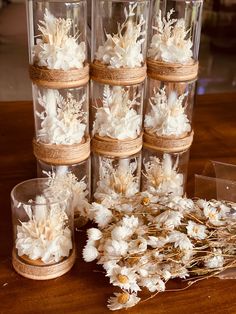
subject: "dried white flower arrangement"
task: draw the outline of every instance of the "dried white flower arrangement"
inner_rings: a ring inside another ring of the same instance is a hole
[[[151,108],[150,112],[145,115],[144,127],[149,131],[147,132],[153,133],[158,136],[169,136],[180,137],[185,134],[191,131],[191,127],[190,122],[185,112],[186,106],[184,107],[182,104],[187,94],[183,94],[178,97],[176,91],[170,91],[168,98],[164,87],[156,91],[154,88],[154,96],[149,99],[149,101]]]
[[[189,34],[190,30],[186,30],[185,23],[184,19],[172,19],[171,16],[175,11],[172,8],[167,14],[167,18],[162,17],[162,13],[161,10],[156,18],[157,27],[153,26],[153,29],[157,32],[153,35],[150,47],[148,51],[148,57],[149,57],[155,60],[161,60],[166,62],[179,63],[185,64],[191,61],[193,56],[192,49],[192,42],[190,38],[187,38]]]
[[[125,16],[125,20],[122,24],[118,24],[118,33],[113,35],[110,34],[106,34],[107,39],[104,44],[105,45],[99,47],[95,55],[96,60],[98,60],[112,68],[127,68],[141,67],[143,62],[144,62],[142,52],[142,45],[145,40],[146,33],[144,28],[145,22],[143,15],[141,14],[138,22],[134,22],[135,11],[139,7],[137,3],[129,5],[129,12],[125,7],[124,12]]]
[[[22,224],[17,226],[16,248],[19,256],[25,255],[32,260],[40,260],[46,264],[57,263],[65,257],[68,257],[72,248],[72,236],[71,231],[68,225],[68,217],[66,213],[66,208],[64,208],[63,202],[56,203],[58,200],[51,192],[47,191],[50,195],[50,199],[53,198],[55,202],[50,204],[48,201],[49,199],[44,195],[37,195],[35,202],[29,200],[30,205],[22,205],[29,219],[27,222],[19,222]]]
[[[120,86],[114,86],[110,88],[109,85],[105,85],[103,94],[102,105],[101,107],[97,106],[96,111],[95,120],[93,126],[93,134],[97,134],[102,137],[106,136],[112,138],[120,140],[127,139],[134,139],[138,137],[140,133],[141,128],[142,120],[141,114],[138,114],[134,107],[141,105],[140,94],[138,93],[134,95],[132,99],[130,99],[130,91]]]
[[[194,200],[171,195],[158,196],[143,192],[132,197],[124,198],[115,204],[107,207],[93,202],[91,210],[96,213],[95,217],[100,216],[103,223],[97,228],[92,228],[87,231],[88,237],[87,243],[83,251],[84,260],[89,263],[97,258],[97,263],[102,265],[113,286],[120,288],[122,292],[117,292],[108,301],[108,309],[117,310],[132,307],[141,300],[137,294],[142,288],[146,288],[155,295],[160,292],[165,291],[167,280],[174,278],[185,278],[191,275],[200,275],[200,277],[188,279],[187,287],[199,280],[215,275],[230,267],[236,266],[236,255],[235,236],[236,230],[235,205],[227,202],[212,200],[208,202],[203,200]]]
[[[180,159],[177,157],[174,165],[170,154],[164,153],[162,162],[158,157],[151,156],[149,161],[145,162],[144,159],[144,169],[143,174],[146,180],[145,188],[151,193],[162,195],[168,193],[181,196],[183,195],[183,174],[177,172],[179,160]]]
[[[80,100],[81,101],[77,101],[72,94],[68,92],[65,98],[60,94],[58,90],[46,89],[42,95],[39,91],[38,98],[38,102],[44,110],[41,112],[36,111],[36,115],[42,120],[41,125],[41,129],[38,130],[37,139],[43,143],[54,144],[62,144],[66,145],[78,143],[78,144],[82,142],[84,138],[86,126],[87,113],[83,110],[83,106],[86,101],[86,95],[84,94]]]
[[[71,29],[77,26],[72,24],[72,20],[68,18],[66,19],[61,18],[57,18],[53,15],[45,8],[44,19],[38,26],[40,33],[39,37],[36,41],[36,45],[32,48],[33,58],[33,63],[39,66],[45,67],[49,69],[55,69],[68,70],[74,68],[83,68],[86,55],[86,46],[84,41],[78,44],[79,30],[75,36],[70,35]]]
[[[125,160],[120,159],[118,165],[113,165],[113,160],[103,157],[101,157],[99,172],[99,180],[97,183],[97,187],[94,197],[97,201],[101,201],[102,204],[109,204],[115,202],[122,197],[128,197],[133,195],[139,191],[139,178],[135,173],[138,167],[137,160],[131,161],[124,159]]]
[[[66,165],[58,167],[56,172],[43,172],[48,176],[49,180],[50,189],[50,193],[54,195],[55,194],[61,193],[64,191],[69,191],[72,196],[72,203],[71,205],[73,209],[74,215],[78,214],[83,217],[88,218],[88,214],[90,206],[88,199],[88,195],[89,193],[87,184],[85,182],[85,177],[79,181],[78,179],[72,172],[68,171]]]

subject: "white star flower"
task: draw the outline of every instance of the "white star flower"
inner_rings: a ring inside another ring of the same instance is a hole
[[[108,303],[108,308],[111,310],[117,310],[124,309],[132,307],[137,304],[140,300],[140,298],[134,293],[130,294],[126,292],[121,292],[123,293],[114,293],[115,296],[109,298]]]
[[[187,234],[191,237],[196,239],[199,240],[205,239],[207,235],[206,233],[206,229],[207,229],[205,225],[202,225],[194,222],[190,220],[189,222],[188,220],[188,224],[186,228],[187,230]]]

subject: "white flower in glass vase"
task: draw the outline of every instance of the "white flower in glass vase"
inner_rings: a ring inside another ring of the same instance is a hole
[[[192,51],[192,42],[190,38],[190,29],[186,30],[185,22],[183,18],[179,19],[172,19],[171,16],[175,11],[172,8],[167,14],[167,18],[162,17],[162,13],[161,10],[156,18],[156,25],[158,26],[153,26],[153,28],[156,32],[152,38],[150,47],[148,51],[148,57],[149,57],[155,60],[160,60],[166,62],[178,63],[185,64],[191,62],[193,54]]]
[[[77,143],[78,144],[82,142],[85,134],[87,113],[83,109],[84,104],[86,101],[86,97],[85,93],[81,98],[80,101],[77,101],[72,94],[68,92],[65,98],[60,94],[58,90],[47,89],[42,95],[39,91],[38,98],[38,102],[44,110],[41,112],[36,112],[36,115],[42,120],[41,127],[38,131],[37,138],[41,142],[49,144],[61,144],[68,145]]]
[[[136,159],[134,162],[130,162],[127,160],[120,160],[117,167],[113,166],[112,162],[113,161],[105,158],[101,162],[99,173],[99,180],[97,184],[97,188],[94,194],[95,199],[98,200],[111,202],[115,201],[124,196],[128,197],[133,195],[139,191],[139,178],[135,174],[135,170],[136,172],[138,166]]]
[[[73,23],[71,19],[57,18],[53,15],[45,8],[44,19],[38,26],[38,29],[41,34],[37,37],[36,44],[33,48],[33,63],[39,66],[48,68],[49,69],[53,69],[68,70],[74,68],[83,68],[86,55],[86,47],[85,42],[78,43],[79,32],[73,36],[70,35],[72,28],[77,27]]]
[[[32,205],[23,205],[24,208],[29,220],[25,222],[21,222],[21,225],[17,227],[16,247],[18,251],[18,255],[21,256],[26,255],[32,260],[37,260],[39,259],[46,264],[58,262],[64,257],[69,256],[70,251],[72,248],[71,231],[67,225],[68,221],[68,217],[64,209],[60,207],[60,204],[47,205],[47,199],[43,195],[35,197],[37,205],[34,205],[32,200]]]
[[[167,136],[180,137],[188,133],[191,129],[190,122],[185,112],[186,106],[185,107],[182,105],[185,98],[187,94],[183,94],[178,97],[176,91],[171,91],[167,97],[165,87],[157,91],[154,90],[154,96],[149,99],[149,101],[151,108],[150,112],[145,115],[144,126],[148,133],[153,133],[158,136]]]
[[[144,169],[145,167],[144,175],[146,179],[146,187],[150,193],[157,194],[162,194],[171,193],[174,195],[183,195],[183,174],[177,172],[177,170],[179,159],[177,158],[174,165],[169,154],[164,154],[162,162],[159,158],[151,156],[150,161],[146,162],[144,160]]]
[[[141,128],[142,119],[141,114],[138,114],[134,108],[136,106],[140,106],[140,94],[135,94],[130,100],[130,89],[126,90],[120,86],[115,86],[110,88],[108,85],[105,85],[103,94],[102,107],[97,107],[95,119],[93,126],[93,134],[97,134],[100,136],[105,137],[106,136],[111,138],[120,140],[129,139],[133,139],[137,138],[140,132]]]
[[[107,39],[104,44],[105,45],[99,47],[97,52],[95,55],[96,60],[100,61],[105,64],[112,68],[127,68],[141,67],[143,62],[142,45],[145,40],[146,32],[144,28],[145,20],[141,14],[138,22],[134,22],[135,12],[134,12],[138,5],[137,3],[134,4],[129,6],[129,11],[125,8],[124,12],[125,14],[125,19],[124,23],[118,25],[118,33],[113,35],[109,34],[106,34]]]
[[[71,205],[75,214],[78,214],[82,216],[87,218],[90,205],[87,198],[89,193],[87,185],[85,182],[85,177],[79,181],[77,177],[71,172],[66,170],[67,167],[65,167],[65,171],[49,173],[45,172],[49,179],[48,183],[49,187],[45,192],[45,194],[48,198],[53,197],[59,193],[64,192],[62,191],[67,191],[71,193],[72,199],[72,203]]]

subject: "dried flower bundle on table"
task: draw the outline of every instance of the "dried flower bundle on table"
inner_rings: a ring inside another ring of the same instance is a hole
[[[83,68],[86,55],[86,47],[85,42],[78,43],[79,33],[79,29],[74,36],[70,36],[72,29],[76,29],[76,25],[73,25],[73,21],[71,19],[57,18],[46,9],[45,8],[44,19],[38,26],[38,29],[40,33],[36,41],[36,44],[33,48],[33,63],[39,66],[48,68],[49,69],[54,69],[67,70],[75,68],[79,69]]]
[[[107,39],[104,44],[105,45],[99,47],[95,55],[95,59],[107,65],[112,68],[128,68],[141,67],[144,61],[142,53],[142,45],[145,40],[145,35],[146,33],[144,28],[145,20],[141,14],[138,22],[134,21],[135,12],[138,8],[138,3],[128,5],[129,9],[124,8],[125,20],[122,24],[118,24],[118,33],[113,35],[111,34],[106,34]]]
[[[162,161],[157,157],[151,156],[149,161],[144,161],[144,169],[143,174],[146,180],[145,187],[144,189],[153,194],[164,195],[162,194],[171,193],[174,195],[183,195],[183,174],[177,172],[179,160],[180,159],[177,157],[174,165],[170,154],[164,154]]]
[[[38,131],[37,138],[40,141],[44,143],[55,144],[64,144],[66,145],[78,143],[78,144],[82,142],[84,138],[86,126],[87,114],[83,109],[83,107],[86,101],[86,97],[85,93],[79,101],[75,99],[71,93],[67,92],[65,99],[58,90],[46,89],[42,95],[39,91],[38,96],[38,102],[44,110],[41,112],[36,111],[36,115],[41,121],[41,127]]]
[[[188,38],[190,30],[186,30],[185,21],[184,19],[172,19],[171,16],[175,13],[174,9],[171,9],[167,14],[167,18],[163,17],[161,10],[156,18],[156,25],[158,26],[153,26],[153,28],[156,33],[153,35],[149,50],[148,51],[148,57],[156,60],[160,60],[165,62],[176,63],[180,63],[185,64],[191,61],[193,56],[192,49],[192,42],[190,38]]]
[[[96,203],[92,204],[91,212],[99,226],[98,228],[92,228],[87,230],[88,238],[87,243],[83,251],[84,260],[90,262],[97,259],[97,263],[102,265],[111,284],[120,289],[120,292],[116,292],[108,301],[108,309],[115,310],[131,307],[138,303],[141,299],[137,294],[144,288],[155,294],[165,291],[167,280],[174,278],[185,278],[191,275],[201,275],[201,279],[218,273],[228,268],[236,265],[236,250],[235,243],[236,221],[236,205],[231,203],[213,200],[208,202],[203,200],[192,200],[169,194],[160,196],[143,192],[132,197],[119,199],[120,201],[110,206],[106,206]],[[195,278],[190,280],[187,285],[194,283]],[[97,221],[100,216],[100,223]]]
[[[190,122],[185,112],[186,107],[182,105],[184,100],[187,95],[183,94],[178,97],[176,92],[174,90],[170,92],[168,96],[166,95],[165,87],[158,90],[154,90],[154,96],[149,99],[149,103],[151,107],[151,110],[145,116],[144,126],[147,132],[153,133],[158,136],[167,136],[180,137],[187,134],[191,129]]]
[[[110,86],[105,84],[104,89],[102,102],[102,106],[96,108],[95,120],[93,126],[93,134],[97,134],[102,137],[106,136],[111,138],[120,140],[127,139],[134,139],[138,137],[141,131],[142,117],[134,108],[137,106],[141,106],[140,101],[140,94],[136,93],[130,99],[130,89],[119,86],[108,87]]]

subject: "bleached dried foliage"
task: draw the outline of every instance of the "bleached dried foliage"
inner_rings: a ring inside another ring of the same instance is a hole
[[[167,14],[167,18],[163,17],[161,10],[156,18],[156,25],[158,26],[153,26],[155,33],[152,38],[152,39],[148,53],[148,57],[149,57],[155,60],[161,60],[166,62],[179,63],[185,64],[191,61],[193,56],[192,49],[192,42],[189,35],[190,29],[186,30],[185,22],[184,19],[172,19],[171,16],[175,11],[172,8]]]
[[[138,22],[135,21],[135,17],[138,7],[138,3],[128,5],[130,10],[124,9],[125,20],[122,24],[118,24],[118,33],[113,35],[111,34],[106,34],[107,38],[103,46],[99,47],[95,55],[96,60],[98,60],[112,68],[127,68],[141,67],[143,62],[142,46],[144,42],[146,37],[145,24],[146,22],[141,14]]]
[[[42,120],[41,127],[38,131],[37,138],[40,142],[51,144],[63,144],[68,145],[70,144],[81,143],[84,138],[86,126],[87,113],[85,112],[83,107],[86,101],[86,95],[84,94],[81,99],[77,101],[72,94],[68,92],[65,99],[58,90],[47,89],[41,94],[39,91],[38,98],[38,102],[44,110],[41,112],[36,112],[36,115]]]
[[[158,136],[170,136],[179,137],[187,133],[191,130],[190,122],[185,112],[186,108],[183,106],[183,102],[187,94],[183,94],[178,97],[175,91],[170,92],[168,96],[166,95],[165,87],[158,90],[154,90],[154,96],[149,99],[149,102],[151,109],[145,116],[144,126],[149,132],[154,134]]]
[[[128,197],[133,195],[139,191],[139,176],[136,172],[138,167],[137,160],[133,161],[125,160],[120,160],[118,165],[114,165],[112,160],[104,157],[102,157],[99,170],[99,180],[97,184],[96,192],[94,194],[94,198],[102,202],[102,204],[114,203],[115,202],[122,197]]]
[[[93,126],[93,134],[97,134],[102,137],[105,136],[116,139],[120,140],[127,139],[133,139],[138,137],[140,133],[141,129],[142,119],[141,114],[138,114],[134,108],[141,105],[140,94],[135,94],[131,100],[130,97],[130,91],[120,86],[109,87],[109,85],[105,85],[104,88],[102,103],[101,107],[97,106],[96,111],[95,120]]]
[[[78,44],[79,30],[75,36],[70,36],[71,30],[75,27],[71,19],[57,18],[46,9],[45,8],[44,20],[40,21],[38,27],[40,34],[36,40],[36,45],[32,47],[33,59],[33,63],[39,66],[45,67],[49,69],[55,69],[68,70],[74,68],[83,68],[86,55],[86,46],[84,41]]]
[[[143,174],[146,181],[145,188],[151,193],[162,195],[168,193],[172,193],[173,195],[177,195],[182,196],[184,191],[183,190],[183,182],[184,178],[182,173],[178,173],[178,168],[179,158],[177,157],[175,162],[173,165],[172,157],[168,154],[164,154],[162,160],[156,157],[151,156],[149,161],[145,162],[144,159],[144,169]]]

